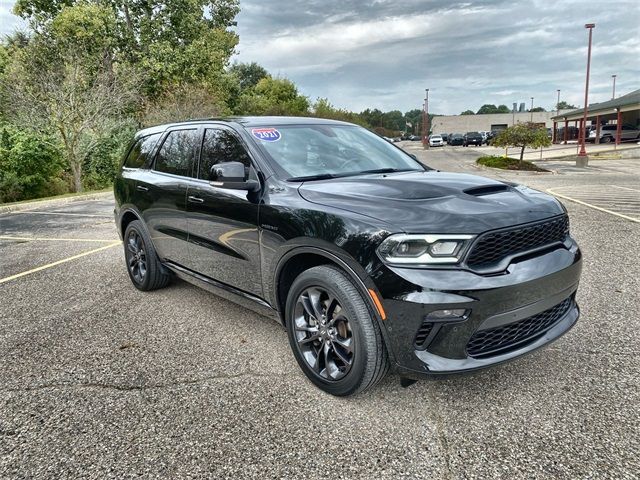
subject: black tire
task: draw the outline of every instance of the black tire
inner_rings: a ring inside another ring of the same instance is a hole
[[[128,273],[132,282],[136,288],[142,291],[151,291],[165,287],[171,282],[171,275],[161,264],[153,245],[145,228],[140,220],[134,220],[128,224],[123,237],[124,241],[125,260]]]
[[[293,283],[287,297],[285,312],[286,323],[290,344],[296,360],[307,377],[322,390],[336,396],[354,395],[374,386],[385,376],[389,369],[389,360],[379,327],[364,298],[348,276],[336,267],[325,265],[311,268],[298,276]],[[321,306],[313,312],[319,312],[326,322],[314,321],[318,315],[308,315],[309,310],[308,305],[313,303]],[[313,302],[311,292],[324,292],[327,297],[318,296],[319,302]],[[311,366],[315,350],[317,369]],[[351,351],[341,347],[348,343]],[[341,361],[343,357],[347,358],[351,363]],[[320,338],[321,333],[328,336],[324,339]],[[330,330],[334,330],[334,336],[330,337]],[[331,369],[336,378],[331,378]],[[315,322],[317,329],[312,331]],[[316,336],[317,340],[311,341]]]
[[[612,138],[609,136],[604,136],[602,140],[603,140],[603,143],[607,144],[612,142]]]

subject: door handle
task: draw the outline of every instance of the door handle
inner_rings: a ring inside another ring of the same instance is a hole
[[[137,190],[147,192],[149,189],[148,188],[141,185],[137,185],[136,188]]]
[[[204,201],[204,199],[199,197],[193,196],[188,196],[188,201],[192,203],[203,203]]]

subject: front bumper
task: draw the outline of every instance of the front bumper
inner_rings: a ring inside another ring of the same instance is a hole
[[[401,268],[382,266],[374,277],[382,296],[387,318],[385,322],[389,347],[401,374],[412,377],[428,374],[445,374],[470,371],[508,361],[548,344],[567,332],[576,322],[579,316],[579,309],[575,301],[582,264],[581,253],[574,241],[567,248],[563,246],[533,258],[512,262],[504,274],[488,276],[464,270],[426,269]],[[530,334],[485,354],[469,354],[471,338],[477,338],[474,334],[498,331],[501,326],[516,331],[524,329]],[[468,313],[463,320],[444,322],[427,322],[426,317],[430,312],[446,309],[465,309]],[[539,331],[532,328],[530,320],[539,318],[561,304],[565,307]],[[423,345],[416,342],[417,331],[426,323],[432,324],[426,341]]]

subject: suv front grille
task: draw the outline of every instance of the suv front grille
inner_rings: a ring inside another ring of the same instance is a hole
[[[548,221],[495,232],[491,232],[481,235],[471,248],[466,261],[469,268],[478,269],[489,268],[509,256],[564,241],[569,232],[569,218],[564,215]]]
[[[468,342],[466,350],[469,356],[479,358],[500,354],[516,348],[522,347],[524,342],[533,340],[552,328],[569,310],[573,303],[573,298],[569,297],[555,306],[543,312],[516,322],[485,330],[477,331]]]

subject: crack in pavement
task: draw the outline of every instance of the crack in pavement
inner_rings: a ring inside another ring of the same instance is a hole
[[[187,379],[179,381],[163,383],[142,385],[123,385],[98,382],[74,383],[47,383],[39,385],[28,386],[17,388],[6,388],[0,389],[0,392],[24,392],[51,389],[60,388],[92,388],[122,391],[141,391],[179,386],[192,385],[218,380],[246,378],[262,379],[263,378],[284,378],[298,376],[296,373],[281,373],[283,374],[268,373],[242,372],[234,374],[221,374],[193,379]]]

